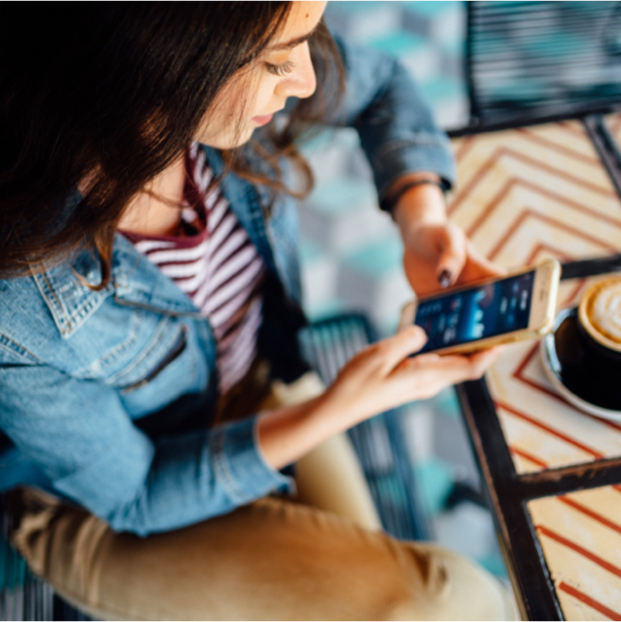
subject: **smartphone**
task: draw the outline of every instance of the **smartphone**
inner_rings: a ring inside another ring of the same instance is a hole
[[[460,353],[473,351],[504,343],[546,335],[553,327],[561,266],[556,260],[548,260],[538,265],[506,275],[451,289],[441,293],[415,300],[404,307],[400,324],[402,328],[413,323],[423,328],[428,336],[428,341],[420,352]]]

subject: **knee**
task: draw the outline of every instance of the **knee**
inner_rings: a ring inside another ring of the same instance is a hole
[[[432,544],[414,543],[407,545],[411,559],[409,578],[410,586],[409,598],[393,604],[391,610],[386,612],[386,619],[427,619],[434,620],[451,619],[474,620],[510,620],[515,619],[510,593],[501,582],[477,564],[453,552]]]

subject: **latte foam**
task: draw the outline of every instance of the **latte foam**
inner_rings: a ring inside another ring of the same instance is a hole
[[[610,277],[591,286],[584,295],[579,307],[579,318],[587,332],[597,341],[606,347],[621,351],[621,277]]]

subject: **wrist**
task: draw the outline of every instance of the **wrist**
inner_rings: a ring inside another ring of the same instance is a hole
[[[282,407],[262,413],[258,419],[258,437],[262,452],[267,462],[277,469],[294,462],[325,440],[348,427],[340,417],[326,391],[324,394],[301,403]]]
[[[427,226],[444,226],[448,223],[443,192],[434,185],[426,184],[413,187],[403,194],[393,211],[393,218],[400,230],[404,243],[418,230]]]
[[[426,186],[437,188],[443,197],[448,188],[448,184],[441,178],[437,174],[429,172],[420,172],[411,174],[400,178],[380,200],[379,205],[381,209],[394,215],[395,210],[405,195],[413,190]]]

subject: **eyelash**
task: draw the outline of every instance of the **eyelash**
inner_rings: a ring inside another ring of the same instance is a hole
[[[285,63],[278,65],[266,63],[267,70],[271,73],[278,76],[283,76],[292,71],[295,65],[294,61],[288,60]]]

